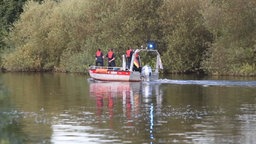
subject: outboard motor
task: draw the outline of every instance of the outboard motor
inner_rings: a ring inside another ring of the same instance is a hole
[[[150,81],[150,78],[152,74],[152,68],[150,66],[146,65],[142,67],[141,75],[141,79],[144,81]]]

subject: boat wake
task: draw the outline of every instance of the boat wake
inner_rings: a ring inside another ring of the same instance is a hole
[[[158,79],[160,80],[153,81],[153,83],[164,84],[168,84],[185,85],[201,85],[205,87],[212,86],[232,86],[249,87],[256,87],[256,81],[240,81],[224,80],[179,80],[163,79]]]

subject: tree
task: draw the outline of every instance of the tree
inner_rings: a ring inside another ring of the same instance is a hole
[[[214,38],[214,42],[211,46],[206,54],[206,58],[204,62],[203,66],[205,70],[212,74],[227,74],[242,75],[246,74],[253,75],[255,74],[255,53],[256,43],[255,39],[256,31],[256,17],[255,12],[256,2],[253,0],[244,1],[242,0],[227,0],[220,3],[217,2],[213,3],[209,1],[206,1],[204,12],[205,24],[208,29],[213,33]]]
[[[19,17],[20,13],[22,13],[22,7],[25,2],[25,0],[1,0],[0,3],[0,37],[0,47],[2,50],[5,45],[5,44],[3,40],[5,35],[7,34],[8,30],[14,21]]]
[[[203,1],[193,0],[135,0],[131,1],[115,0],[104,1],[100,0],[46,0],[38,2],[28,1],[22,10],[24,11],[21,15],[18,20],[14,22],[8,33],[5,43],[8,48],[3,54],[2,61],[2,66],[8,70],[35,71],[54,70],[83,72],[90,64],[94,63],[94,59],[95,51],[100,47],[105,55],[109,48],[113,48],[117,56],[117,65],[121,64],[121,56],[128,47],[138,48],[148,40],[153,40],[157,42],[158,49],[161,55],[166,73],[173,72],[180,73],[204,71],[211,73],[250,73],[255,71],[255,51],[256,47],[255,40],[255,4],[254,0],[242,1],[244,0],[222,0],[218,1],[214,0]],[[153,63],[148,55],[146,63]]]
[[[158,12],[160,16],[159,20],[159,24],[161,28],[162,39],[161,43],[165,44],[163,58],[165,70],[171,72],[195,72],[200,70],[203,54],[207,48],[209,43],[212,41],[212,37],[210,33],[203,24],[203,18],[200,12],[201,6],[200,1],[196,0],[177,0],[175,1],[165,1],[161,8],[159,8]]]

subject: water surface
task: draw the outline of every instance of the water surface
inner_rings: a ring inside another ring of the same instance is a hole
[[[256,140],[255,136],[256,122],[256,81],[254,78],[220,77],[166,76],[159,80],[152,82],[137,83],[119,82],[95,82],[85,75],[67,74],[55,74],[45,73],[41,74],[35,73],[31,74],[25,73],[2,73],[0,76],[0,143],[73,143],[174,143],[250,143],[254,143]]]

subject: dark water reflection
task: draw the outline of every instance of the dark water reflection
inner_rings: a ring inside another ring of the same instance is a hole
[[[83,75],[63,74],[35,74],[13,73],[0,74],[0,143],[76,143],[254,143],[256,140],[255,136],[256,122],[256,82],[253,78],[247,79],[241,79],[229,77],[216,78],[212,77],[208,78],[201,78],[188,76],[184,77],[176,76],[166,77],[152,83],[98,82],[92,81]]]

